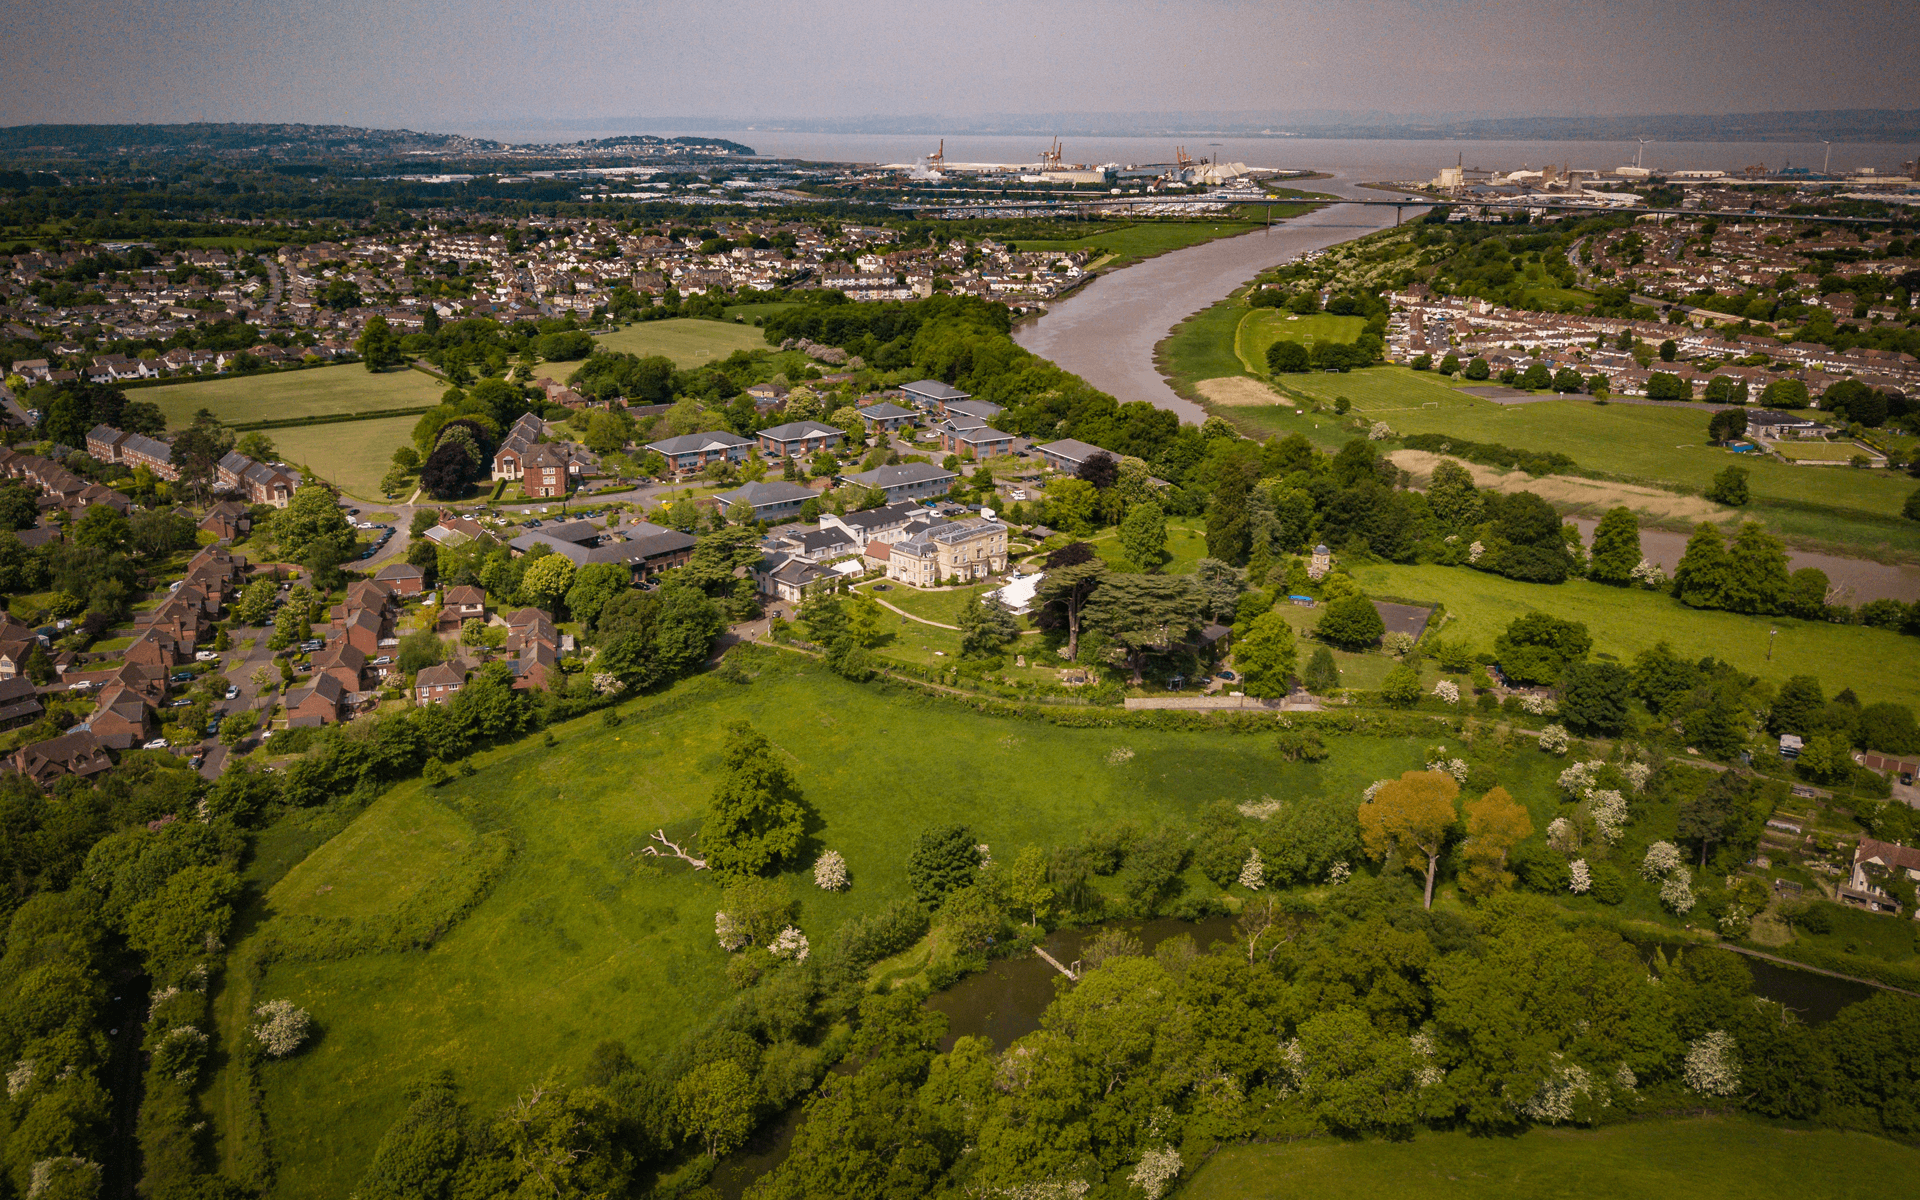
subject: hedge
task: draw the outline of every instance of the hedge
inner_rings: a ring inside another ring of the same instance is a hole
[[[1578,473],[1580,469],[1575,459],[1562,453],[1515,449],[1496,443],[1480,443],[1441,434],[1412,434],[1399,438],[1402,445],[1408,448],[1457,457],[1469,462],[1512,470],[1520,470],[1535,476]]]
[[[231,424],[226,428],[239,432],[309,426],[406,416],[417,416],[430,411],[433,406],[426,406],[316,415],[303,417],[272,419]]]

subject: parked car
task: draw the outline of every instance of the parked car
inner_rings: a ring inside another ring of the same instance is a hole
[[[230,701],[240,697],[240,689],[236,686],[229,686],[223,698]]]
[[[144,744],[143,748],[150,750],[163,750],[167,748],[168,744],[165,737],[153,739]]]
[[[170,676],[169,682],[173,684],[191,683],[196,677],[194,673],[190,671],[179,671]]]
[[[182,697],[172,701],[166,706],[169,708],[180,708],[189,706],[194,702],[190,699]]]
[[[1222,669],[1217,673],[1219,678],[1224,681],[1231,682],[1237,681],[1238,677],[1232,670]]]
[[[217,661],[219,656],[217,652],[206,650],[196,652],[195,657],[196,661],[203,662],[210,662]]]
[[[206,756],[204,752],[200,752],[191,756],[189,760],[189,764],[192,769],[197,770],[201,768]]]

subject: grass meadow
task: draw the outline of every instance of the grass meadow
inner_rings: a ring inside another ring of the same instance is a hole
[[[596,339],[607,350],[630,353],[640,356],[662,355],[671,359],[679,369],[690,369],[722,360],[738,350],[769,350],[762,330],[753,326],[695,318],[671,318],[663,320],[640,322]],[[577,364],[554,364],[553,369],[571,373]]]
[[[1920,553],[1920,526],[1899,516],[1912,481],[1892,471],[1806,468],[1755,455],[1736,455],[1706,443],[1706,413],[1698,409],[1637,404],[1599,404],[1586,398],[1502,405],[1471,395],[1430,374],[1388,365],[1342,374],[1315,372],[1284,379],[1289,391],[1329,404],[1342,395],[1352,402],[1356,420],[1385,422],[1398,434],[1434,433],[1528,450],[1565,452],[1583,468],[1629,482],[1697,494],[1730,464],[1747,468],[1752,499],[1743,514],[1798,542],[1908,558]],[[1282,409],[1228,409],[1221,412],[1252,436],[1265,437],[1302,427]],[[1327,431],[1337,443],[1357,434],[1333,421]]]
[[[1145,825],[1192,818],[1210,800],[1357,795],[1370,781],[1421,765],[1425,747],[1414,739],[1341,738],[1323,763],[1284,763],[1266,738],[1214,733],[1067,729],[1040,722],[985,717],[899,690],[845,683],[812,663],[759,659],[757,679],[743,687],[707,675],[623,707],[624,723],[609,729],[597,715],[554,728],[556,747],[535,738],[476,756],[477,772],[434,791],[415,780],[396,786],[296,866],[310,836],[269,832],[261,851],[278,876],[235,947],[284,914],[375,921],[424,889],[487,827],[510,830],[517,848],[511,868],[462,921],[428,950],[273,965],[255,997],[288,997],[311,1011],[320,1034],[308,1051],[262,1068],[265,1116],[278,1169],[277,1197],[347,1196],[388,1124],[404,1109],[407,1084],[443,1067],[453,1068],[475,1112],[490,1112],[550,1073],[576,1079],[594,1043],[623,1038],[638,1058],[661,1051],[695,1026],[728,991],[712,921],[720,889],[708,875],[655,867],[638,853],[654,828],[690,835],[714,785],[727,720],[749,719],[791,763],[820,820],[816,844],[845,854],[854,885],[841,895],[816,891],[801,871],[786,877],[802,904],[799,926],[818,939],[844,920],[908,896],[904,862],[918,833],[937,822],[965,821],[998,852],[1077,839],[1089,828],[1125,818]],[[226,1074],[215,1081],[209,1104],[225,1139],[233,1138],[242,1089]],[[1523,755],[1518,791],[1548,804],[1554,759]],[[235,983],[220,997],[226,1037],[245,1037]],[[1115,766],[1108,757],[1121,746],[1135,753]]]
[[[269,430],[265,432],[287,462],[311,468],[317,475],[334,483],[350,494],[368,501],[382,500],[379,484],[389,467],[393,450],[409,440],[418,417],[405,416]]]
[[[1183,319],[1155,348],[1155,364],[1178,394],[1197,401],[1202,398],[1194,385],[1210,378],[1253,377],[1235,350],[1237,324],[1248,311],[1231,302],[1221,302]]]
[[[1319,342],[1352,343],[1365,328],[1365,318],[1322,313],[1301,315],[1274,308],[1259,308],[1245,311],[1236,328],[1235,349],[1245,369],[1253,375],[1267,376],[1266,355],[1268,347],[1280,340],[1294,341],[1310,347]]]
[[[1151,222],[1119,226],[1077,239],[1031,240],[1017,238],[1013,241],[1021,251],[1067,251],[1088,247],[1107,258],[1102,267],[1117,269],[1157,255],[1220,238],[1240,235],[1264,227],[1255,222],[1204,220]]]
[[[1920,1149],[1860,1134],[1786,1129],[1735,1116],[1640,1121],[1591,1131],[1535,1128],[1517,1137],[1476,1137],[1461,1133],[1422,1133],[1405,1142],[1315,1140],[1297,1143],[1225,1147],[1207,1160],[1175,1195],[1180,1200],[1274,1200],[1310,1195],[1319,1200],[1372,1200],[1380,1196],[1417,1195],[1426,1200],[1479,1200],[1485,1196],[1592,1200],[1657,1196],[1675,1200],[1829,1200],[1901,1189],[1920,1169]]]
[[[1794,674],[1818,676],[1829,695],[1850,686],[1861,696],[1920,706],[1920,656],[1912,639],[1886,630],[1690,609],[1668,596],[1577,580],[1558,585],[1531,584],[1465,568],[1430,565],[1373,564],[1353,567],[1354,578],[1369,595],[1445,605],[1448,618],[1438,632],[1447,640],[1467,639],[1479,650],[1488,650],[1513,618],[1535,610],[1587,624],[1596,651],[1629,664],[1637,653],[1663,639],[1688,658],[1710,655],[1776,684]]]
[[[362,364],[350,363],[294,371],[225,378],[138,389],[130,393],[130,398],[157,403],[172,429],[184,428],[198,409],[206,408],[226,424],[402,408],[424,408],[436,404],[447,385],[422,372],[402,369],[370,374]]]

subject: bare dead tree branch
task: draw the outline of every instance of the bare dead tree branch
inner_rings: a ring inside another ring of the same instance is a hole
[[[654,831],[650,836],[651,840],[657,841],[671,851],[670,855],[652,846],[643,847],[641,852],[649,856],[666,857],[675,857],[688,863],[696,870],[708,869],[708,864],[706,860],[692,857],[680,847],[666,838],[663,829]]]

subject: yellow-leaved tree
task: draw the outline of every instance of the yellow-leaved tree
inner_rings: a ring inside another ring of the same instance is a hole
[[[1461,890],[1471,896],[1483,898],[1513,885],[1514,876],[1506,868],[1508,855],[1513,846],[1530,835],[1533,829],[1528,811],[1503,788],[1495,786],[1477,800],[1469,800],[1464,806],[1468,838],[1461,848],[1469,866],[1461,880]]]
[[[1383,860],[1397,848],[1409,869],[1419,871],[1424,859],[1425,905],[1430,910],[1437,864],[1448,833],[1457,816],[1454,805],[1459,784],[1445,772],[1411,771],[1378,787],[1371,798],[1362,802],[1357,813],[1367,853],[1377,860]]]

